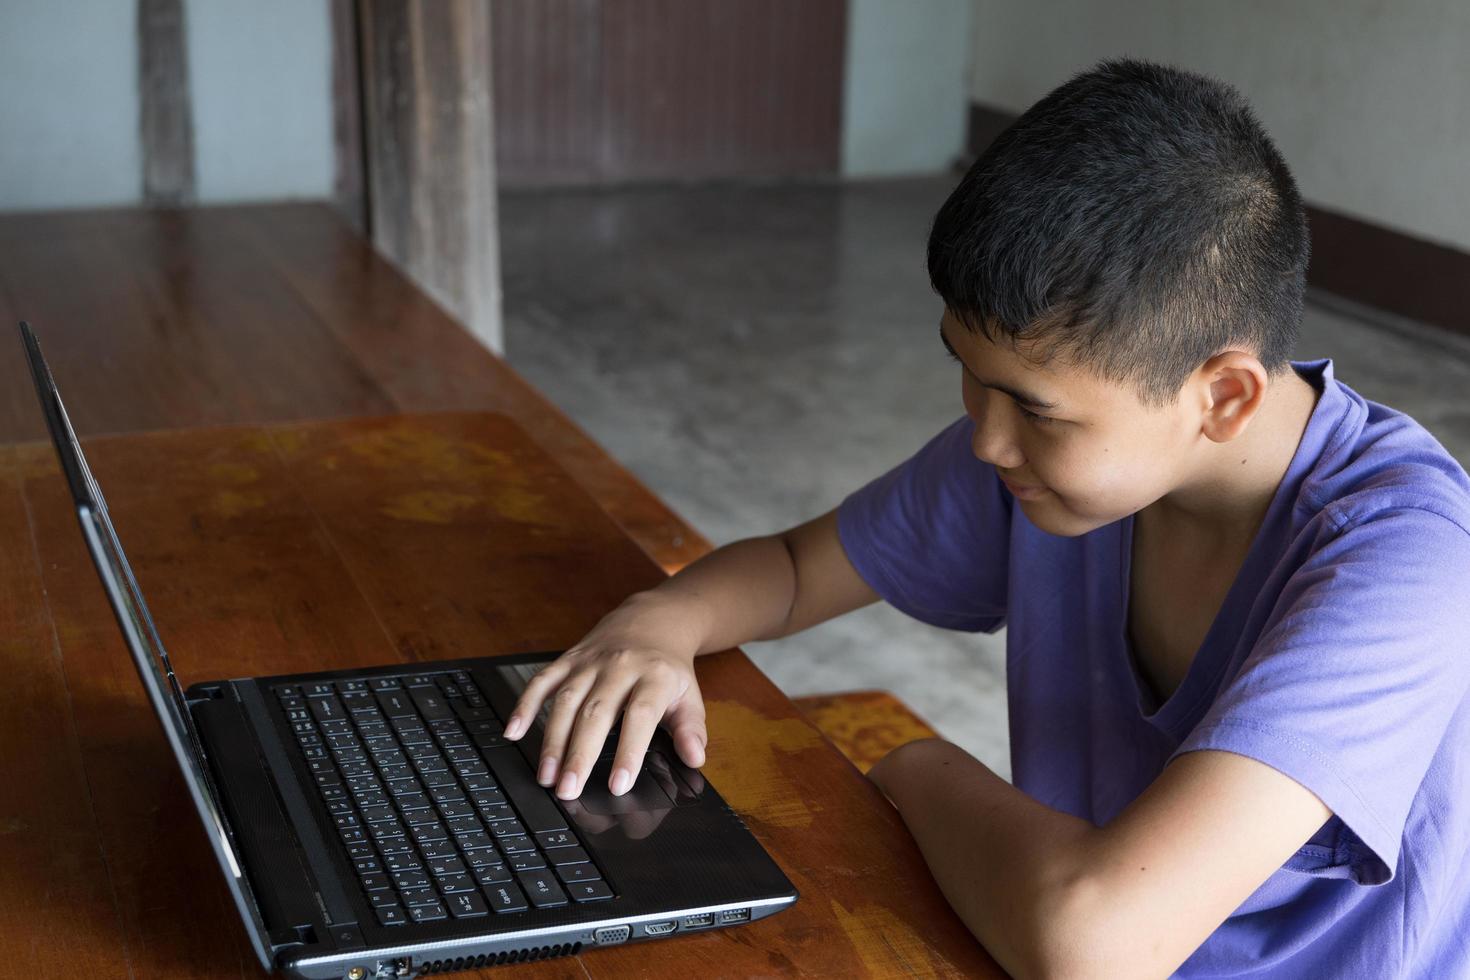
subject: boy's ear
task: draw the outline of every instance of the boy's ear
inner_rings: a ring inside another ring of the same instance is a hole
[[[1222,443],[1231,441],[1243,433],[1263,404],[1268,386],[1268,373],[1258,359],[1248,352],[1233,350],[1217,354],[1203,365],[1200,372],[1205,386],[1207,404],[1201,420],[1201,431],[1213,441]]]

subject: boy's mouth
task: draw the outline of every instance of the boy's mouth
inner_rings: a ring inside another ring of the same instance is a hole
[[[1002,481],[1008,489],[1015,496],[1022,499],[1028,499],[1040,496],[1046,492],[1045,488],[1038,485],[1020,485],[1014,484],[1002,477]]]

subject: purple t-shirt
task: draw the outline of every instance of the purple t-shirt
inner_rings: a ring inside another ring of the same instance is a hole
[[[1013,784],[1052,808],[1105,826],[1182,752],[1224,749],[1262,761],[1314,791],[1335,815],[1225,921],[1179,969],[1178,977],[1303,978],[1470,977],[1470,480],[1440,443],[1411,417],[1364,398],[1334,378],[1331,359],[1291,363],[1322,395],[1231,589],[1178,689],[1160,705],[1134,664],[1126,624],[1133,516],[1068,539],[1033,526],[989,465],[972,455],[970,418],[950,424],[910,459],[853,493],[838,508],[839,537],[858,572],[886,601],[913,617],[942,628],[992,633],[1007,624],[1007,680]]]

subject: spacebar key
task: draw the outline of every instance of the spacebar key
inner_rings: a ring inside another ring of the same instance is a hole
[[[520,814],[523,823],[534,833],[568,829],[568,825],[560,810],[549,796],[549,790],[537,784],[529,766],[515,746],[482,749],[482,755],[514,807]]]

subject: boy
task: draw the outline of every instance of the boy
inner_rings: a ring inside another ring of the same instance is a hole
[[[1235,89],[1191,72],[1120,58],[1076,76],[1029,110],[978,159],[936,215],[927,250],[931,281],[944,302],[940,340],[961,365],[964,414],[906,461],[808,524],[720,548],[649,592],[633,596],[529,684],[507,727],[512,738],[549,698],[540,782],[574,798],[620,710],[624,713],[611,791],[624,791],[661,719],[687,765],[703,764],[704,712],[692,664],[698,654],[791,634],[880,598],[932,625],[990,633],[1006,625],[1013,786],[943,739],[916,741],[889,754],[869,775],[899,809],[950,903],[995,959],[1016,977],[1470,977],[1470,547],[1470,477],[1420,425],[1335,380],[1330,359],[1293,362],[1310,244],[1296,184],[1278,151]]]

